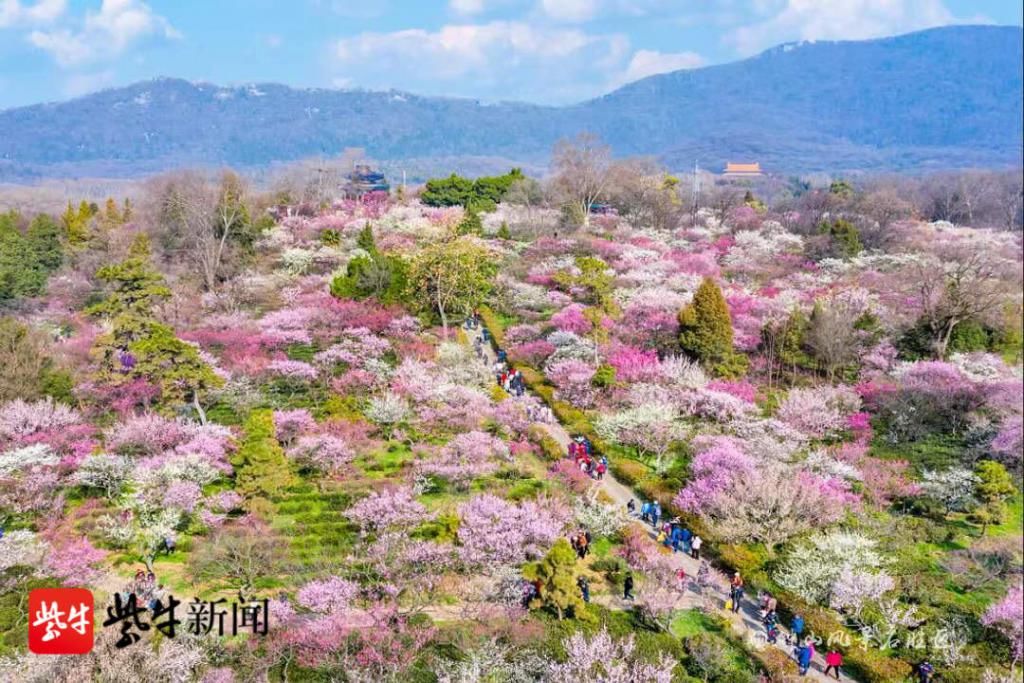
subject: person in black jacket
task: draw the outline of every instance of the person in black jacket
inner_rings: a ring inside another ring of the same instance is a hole
[[[583,601],[586,603],[590,603],[590,589],[588,580],[583,576],[579,576],[577,583],[581,591]]]

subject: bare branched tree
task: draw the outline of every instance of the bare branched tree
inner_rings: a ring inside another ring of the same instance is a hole
[[[704,194],[702,198],[702,205],[712,211],[715,218],[720,221],[724,221],[729,214],[731,210],[742,205],[746,189],[731,183],[712,185]]]
[[[224,582],[237,587],[241,601],[246,601],[250,598],[256,581],[261,578],[272,576],[283,568],[287,545],[263,523],[258,521],[244,521],[222,527],[206,542],[200,545],[191,559],[190,564],[191,573],[196,582],[205,581]]]
[[[188,172],[170,178],[160,190],[159,203],[160,223],[165,235],[165,246],[175,250],[181,250],[196,267],[205,289],[213,290],[221,280],[223,266],[228,252],[232,245],[249,226],[249,214],[246,205],[246,188],[241,178],[226,170],[216,184],[198,173]]]
[[[287,166],[277,174],[272,185],[272,193],[277,203],[285,204],[288,211],[298,213],[312,212],[329,204],[338,197],[347,177],[358,163],[369,163],[362,148],[348,148],[341,154],[334,157],[317,157],[296,162]]]
[[[968,320],[983,320],[993,312],[1002,309],[1007,291],[1005,281],[998,267],[982,254],[974,253],[959,253],[956,258],[940,262],[932,261],[921,263],[915,269],[914,286],[922,307],[922,318],[931,333],[933,353],[938,358],[945,357],[952,334],[957,325]]]
[[[610,180],[613,165],[610,147],[600,141],[598,137],[589,133],[582,133],[572,140],[563,140],[557,143],[554,149],[552,163],[555,172],[554,187],[568,205],[580,216],[584,226],[588,226],[591,206],[604,197]]]
[[[610,203],[634,226],[667,229],[674,227],[682,208],[678,190],[678,180],[667,175],[662,167],[650,158],[629,159],[613,164],[606,194]]]
[[[891,227],[895,222],[912,217],[915,210],[914,205],[908,200],[901,196],[897,190],[889,187],[881,187],[861,195],[856,202],[856,211],[863,219],[856,222],[863,245],[869,249],[884,248],[891,239]]]

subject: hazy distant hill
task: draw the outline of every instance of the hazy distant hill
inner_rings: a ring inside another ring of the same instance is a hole
[[[715,168],[727,159],[759,160],[767,169],[782,172],[829,170],[922,170],[951,167],[1020,165],[1022,153],[1022,68],[1024,41],[1019,27],[962,26],[937,29],[873,41],[800,43],[781,46],[745,61],[649,77],[594,100],[559,108],[516,103],[484,104],[473,100],[416,96],[408,93],[294,89],[273,83],[229,88],[162,78],[61,102],[0,111],[0,180],[53,176],[133,176],[185,165],[257,166],[360,147],[378,159],[414,159],[424,168],[424,159],[469,157],[541,163],[557,138],[589,129],[612,143],[617,154],[653,154],[677,169],[688,167],[698,158],[704,168]]]

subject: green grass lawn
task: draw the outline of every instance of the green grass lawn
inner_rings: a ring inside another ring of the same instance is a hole
[[[293,558],[297,564],[314,570],[318,566],[338,562],[347,550],[358,541],[358,530],[342,513],[352,502],[352,496],[346,492],[318,492],[310,486],[301,486],[288,493],[275,503],[275,513],[272,519],[272,528],[290,541]]]
[[[883,433],[878,432],[871,443],[871,455],[877,458],[907,460],[918,473],[924,470],[944,470],[960,461],[965,447],[963,439],[949,435],[933,433],[917,441],[893,444],[886,439]]]
[[[607,538],[599,538],[590,543],[590,551],[595,558],[600,559],[607,557],[614,546],[613,542]]]
[[[1007,504],[1007,514],[1006,521],[1002,524],[990,527],[987,533],[991,536],[1021,536],[1024,532],[1024,496],[1018,493]]]
[[[383,479],[397,476],[405,467],[415,459],[413,453],[406,444],[392,441],[381,448],[361,455],[356,458],[355,463],[367,478],[374,479]]]
[[[695,635],[699,633],[717,630],[717,625],[712,622],[703,612],[697,609],[688,609],[677,612],[673,618],[670,625],[670,630],[673,635],[680,639]]]

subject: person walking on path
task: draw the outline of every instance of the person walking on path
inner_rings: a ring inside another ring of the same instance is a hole
[[[631,516],[635,515],[636,509],[636,505],[635,500],[631,498],[626,505],[627,514]]]
[[[841,653],[834,649],[831,649],[826,655],[825,659],[826,667],[824,671],[825,676],[828,676],[830,671],[834,671],[836,680],[840,680],[840,668],[843,662]]]
[[[734,614],[740,612],[740,605],[744,592],[744,582],[739,572],[735,572],[730,582],[730,598],[732,603],[731,607]]]
[[[581,535],[581,559],[585,559],[589,552],[590,536],[588,532],[582,532]]]
[[[650,513],[651,521],[652,528],[657,529],[658,523],[661,516],[661,507],[659,501],[655,501],[653,505]]]
[[[798,654],[798,663],[801,676],[805,676],[810,668],[811,662],[813,660],[814,652],[814,648],[813,643],[809,642],[799,647]]]
[[[633,593],[634,583],[634,579],[632,573],[628,573],[625,578],[624,583],[624,588],[623,599],[632,601],[634,598]]]
[[[802,640],[802,637],[805,625],[803,617],[798,614],[794,616],[791,626],[791,630],[794,637],[796,645],[799,646]]]
[[[924,660],[919,664],[917,668],[919,680],[920,683],[931,683],[934,672],[935,671],[933,665],[928,660]]]
[[[769,594],[766,603],[765,612],[766,610],[765,618],[775,622],[777,611],[777,607],[778,601],[773,595]]]
[[[694,559],[700,559],[700,549],[703,542],[702,538],[698,535],[695,535],[691,542],[691,557]]]
[[[651,508],[651,503],[648,501],[644,501],[641,507],[641,520],[646,521],[649,519]]]
[[[685,593],[686,587],[687,576],[684,568],[680,566],[676,573],[676,577],[677,581],[678,589],[681,593]]]
[[[577,583],[581,591],[583,601],[586,603],[590,603],[590,589],[588,580],[584,576],[580,576]]]

